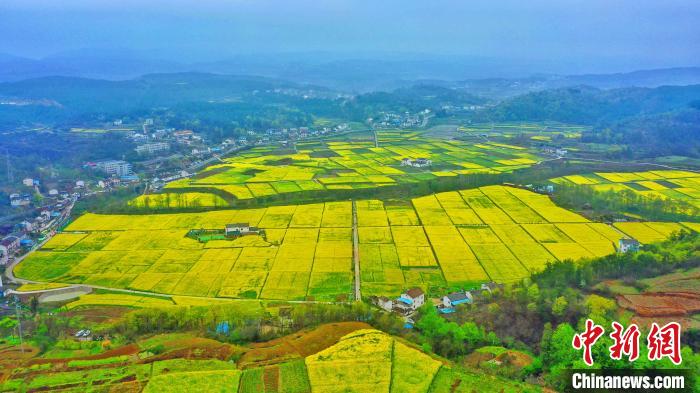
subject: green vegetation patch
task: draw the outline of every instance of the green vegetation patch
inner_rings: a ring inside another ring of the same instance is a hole
[[[164,374],[153,377],[143,391],[145,393],[188,393],[194,390],[205,392],[236,392],[238,386],[241,372],[237,370],[226,370],[224,371],[202,371]]]

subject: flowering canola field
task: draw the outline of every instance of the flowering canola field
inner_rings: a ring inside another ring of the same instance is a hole
[[[636,172],[598,172],[590,174],[566,176],[553,179],[551,181],[558,184],[572,184],[589,186],[598,191],[631,191],[651,198],[668,199],[683,201],[700,209],[700,173],[676,170],[660,170],[658,171]]]
[[[39,282],[76,283],[199,298],[306,300],[330,301],[351,299],[353,283],[352,201],[193,213],[137,215],[83,215],[15,268],[18,277]],[[620,222],[613,226],[592,222],[579,215],[554,205],[547,196],[512,187],[490,186],[476,189],[447,192],[416,198],[409,202],[356,201],[361,288],[363,296],[378,295],[392,296],[409,287],[466,287],[486,281],[511,282],[524,278],[555,260],[591,258],[614,253],[620,238],[631,237],[645,243],[662,240],[680,229],[700,229],[695,223]],[[251,235],[232,240],[213,240],[202,243],[185,235],[192,229],[223,229],[228,223],[245,223],[265,229],[265,236]]]
[[[208,167],[194,177],[182,179],[167,184],[163,194],[141,196],[131,202],[131,206],[158,208],[211,207],[226,206],[226,202],[216,195],[206,193],[206,189],[215,189],[237,199],[250,199],[280,194],[383,187],[404,183],[414,183],[446,176],[454,176],[478,173],[499,173],[527,167],[537,162],[539,158],[520,146],[486,142],[477,145],[455,140],[441,140],[425,137],[416,132],[378,131],[379,147],[368,137],[364,140],[333,140],[296,143],[296,149],[265,146],[256,147],[218,164]],[[433,161],[431,166],[421,168],[401,165],[404,158],[414,159],[425,158]],[[184,195],[178,198],[177,193]]]

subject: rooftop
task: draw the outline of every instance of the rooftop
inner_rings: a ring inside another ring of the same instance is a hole
[[[424,293],[422,289],[417,287],[414,287],[405,292],[407,293],[406,294],[412,298],[416,298],[422,295],[424,295]]]
[[[245,227],[249,227],[249,223],[231,223],[226,225],[226,228]]]
[[[467,293],[459,292],[454,292],[456,293],[451,293],[447,295],[447,298],[452,302],[456,302],[466,300],[470,299],[469,298],[466,294]]]

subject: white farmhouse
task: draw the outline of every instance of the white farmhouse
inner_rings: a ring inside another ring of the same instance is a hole
[[[415,310],[422,306],[425,302],[425,294],[421,288],[416,287],[410,289],[401,295],[397,300],[407,305],[410,309]]]

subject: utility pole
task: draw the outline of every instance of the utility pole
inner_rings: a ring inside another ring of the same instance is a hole
[[[18,328],[20,343],[21,352],[24,353],[23,340],[20,312],[21,308],[21,304],[18,298],[15,297],[15,303],[16,315],[18,323]]]

